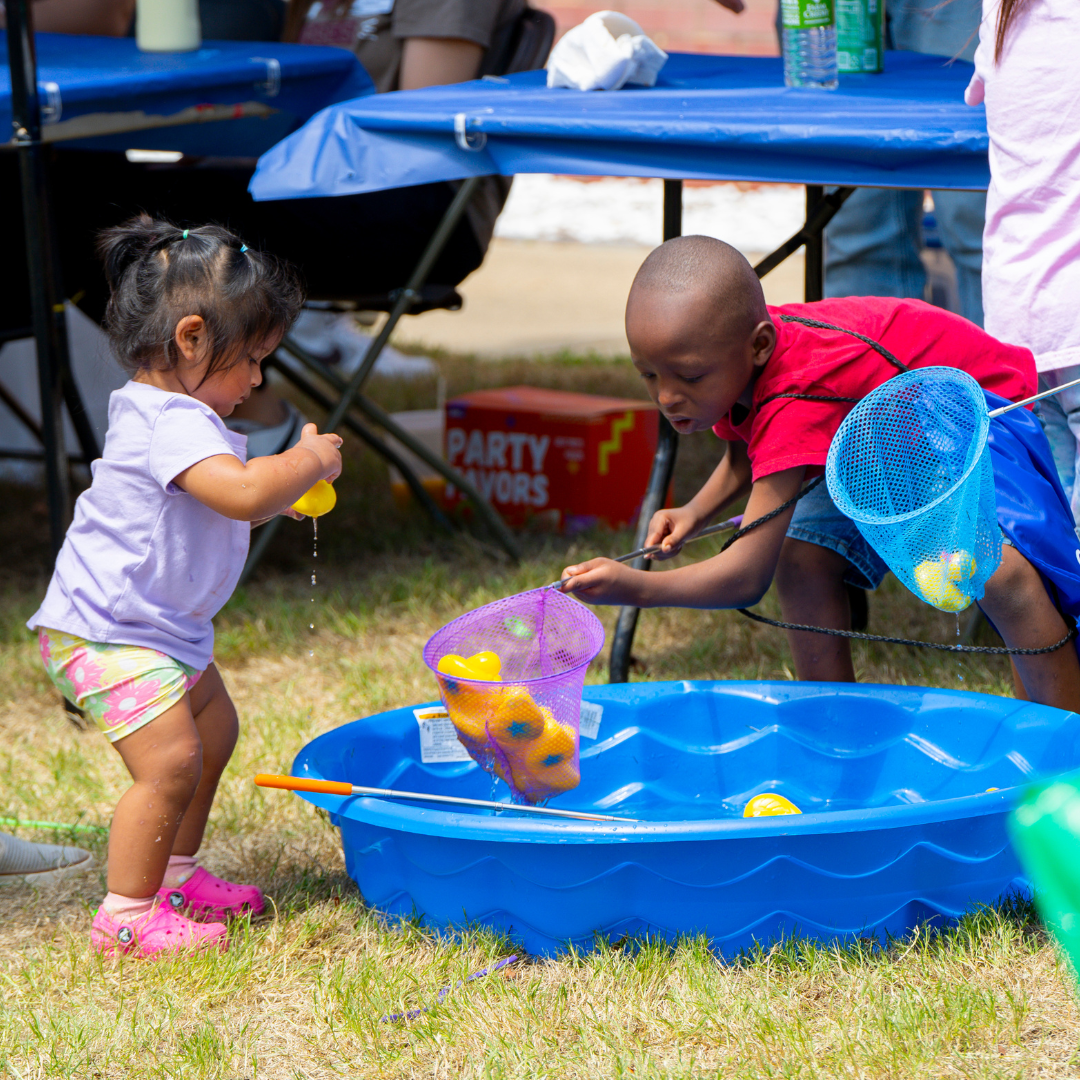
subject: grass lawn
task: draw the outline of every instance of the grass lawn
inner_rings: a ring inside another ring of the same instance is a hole
[[[887,947],[818,948],[798,941],[721,963],[696,939],[673,946],[611,947],[557,961],[527,959],[457,990],[431,1011],[405,1024],[380,1024],[381,1016],[432,1002],[437,990],[514,951],[511,943],[478,931],[451,944],[415,925],[389,924],[366,907],[345,872],[336,833],[312,807],[291,795],[254,788],[254,772],[285,772],[306,741],[357,716],[434,698],[436,689],[419,656],[423,642],[442,623],[477,604],[554,579],[567,560],[628,549],[629,535],[598,532],[575,538],[526,536],[524,561],[510,568],[468,542],[436,539],[419,516],[394,510],[383,465],[349,441],[339,508],[322,522],[313,604],[310,524],[285,523],[256,582],[236,595],[218,618],[217,660],[241,713],[241,739],[215,805],[203,854],[210,870],[261,886],[272,900],[270,913],[236,929],[228,953],[152,963],[101,961],[89,949],[87,927],[104,889],[104,830],[127,779],[119,758],[96,731],[78,732],[64,718],[23,624],[44,593],[45,510],[37,493],[4,488],[0,537],[0,816],[80,824],[100,830],[59,835],[94,850],[98,868],[42,893],[20,884],[0,888],[0,1077],[161,1078],[619,1077],[1064,1077],[1080,1075],[1080,1024],[1067,968],[1025,904],[973,912],[955,931],[918,934]],[[644,613],[636,642],[635,678],[791,678],[783,634],[729,612]],[[629,366],[566,357],[545,363],[483,364],[450,357],[440,360],[450,391],[515,382],[642,396]],[[860,679],[1010,693],[1007,662],[997,657],[963,659],[899,647],[856,646]],[[945,640],[955,633],[954,619],[921,605],[890,578],[872,602],[871,631]],[[693,492],[718,451],[710,436],[686,439],[676,482],[677,500]],[[375,396],[392,409],[432,405],[434,383],[379,386]],[[24,837],[52,841],[58,834],[20,827]],[[606,681],[605,656],[599,657],[589,681]],[[706,540],[691,549],[697,558],[719,547]],[[761,610],[777,614],[771,594]]]

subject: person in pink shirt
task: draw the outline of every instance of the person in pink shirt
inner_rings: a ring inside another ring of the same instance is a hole
[[[112,293],[105,321],[116,354],[133,378],[110,397],[109,426],[102,456],[92,464],[93,483],[79,498],[44,601],[27,625],[37,631],[45,669],[60,692],[94,721],[117,750],[133,780],[115,810],[109,838],[108,892],[92,921],[90,937],[99,952],[141,956],[225,944],[225,918],[265,909],[259,889],[222,880],[198,864],[198,851],[219,780],[237,739],[237,713],[213,660],[213,617],[230,597],[244,566],[252,526],[284,512],[317,481],[339,475],[341,439],[306,425],[298,445],[278,455],[247,460],[245,436],[228,431],[222,420],[263,381],[259,364],[274,350],[300,310],[302,294],[293,271],[274,257],[249,249],[234,234],[214,225],[184,230],[144,215],[104,232],[99,244]]]
[[[985,104],[990,144],[991,181],[987,201],[982,282],[986,330],[997,339],[1029,348],[1033,352],[1042,390],[1080,379],[1080,71],[1075,58],[1080,39],[1080,5],[1074,0],[985,0],[974,74],[965,96],[969,105]],[[1074,517],[1080,522],[1080,484],[1076,483],[1080,451],[1080,387],[1040,402],[1038,410],[1052,449],[1062,485],[1071,502]]]

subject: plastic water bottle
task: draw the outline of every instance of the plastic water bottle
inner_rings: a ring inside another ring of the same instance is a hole
[[[785,84],[790,87],[811,87],[823,89],[836,89],[838,84],[837,69],[837,45],[834,0],[781,0],[782,38]]]

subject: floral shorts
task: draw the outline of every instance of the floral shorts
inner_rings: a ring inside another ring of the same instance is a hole
[[[186,692],[198,682],[202,672],[153,649],[121,644],[96,643],[59,631],[38,627],[41,655],[50,679],[63,695],[90,716],[109,740],[115,742],[144,726],[183,698]]]

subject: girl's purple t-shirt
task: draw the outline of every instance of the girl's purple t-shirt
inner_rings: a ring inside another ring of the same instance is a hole
[[[93,484],[79,498],[43,604],[26,625],[67,632],[95,642],[151,647],[201,671],[213,660],[213,618],[229,598],[242,572],[250,542],[250,523],[223,517],[171,483],[180,472],[208,457],[226,453],[246,462],[246,437],[229,431],[211,408],[193,398],[131,381],[110,396],[109,425],[102,457],[91,465]]]

